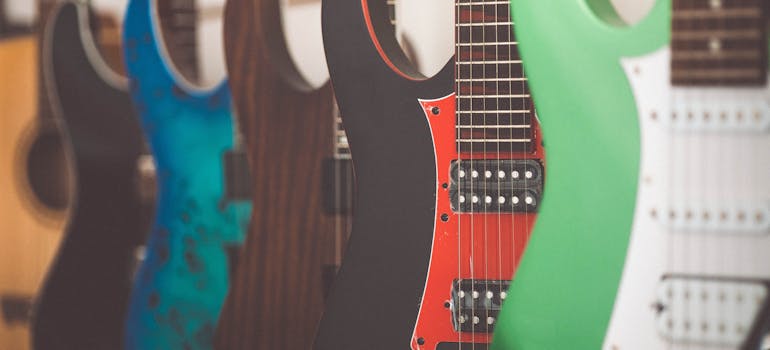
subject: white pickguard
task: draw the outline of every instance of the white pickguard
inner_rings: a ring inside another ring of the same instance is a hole
[[[763,285],[754,283],[721,282],[712,278],[740,278],[751,282],[770,279],[770,112],[770,92],[769,88],[693,88],[673,87],[670,83],[670,49],[666,47],[650,55],[622,61],[636,100],[641,130],[641,169],[634,223],[621,283],[603,348],[614,350],[640,349],[645,350],[668,349],[737,349],[754,321],[755,313],[768,294]],[[663,282],[664,277],[679,275],[705,277],[707,281],[672,279]]]

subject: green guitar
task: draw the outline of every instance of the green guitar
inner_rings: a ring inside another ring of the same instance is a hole
[[[510,290],[496,331],[493,349],[759,349],[769,330],[768,282],[770,278],[770,134],[770,91],[767,84],[767,0],[659,0],[646,19],[632,27],[624,26],[608,0],[511,0],[517,36],[544,135],[549,171],[539,218]]]

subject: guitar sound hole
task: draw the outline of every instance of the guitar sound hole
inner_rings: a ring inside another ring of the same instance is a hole
[[[70,182],[65,156],[62,146],[62,138],[58,131],[48,128],[43,128],[30,146],[26,166],[28,185],[37,201],[48,209],[59,211],[66,209],[69,203],[70,192],[68,187]]]

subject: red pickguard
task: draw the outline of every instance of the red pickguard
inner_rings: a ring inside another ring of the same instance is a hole
[[[454,280],[459,279],[506,280],[511,279],[527,242],[536,217],[535,213],[527,214],[516,213],[454,214],[450,207],[449,189],[442,186],[450,182],[450,163],[458,159],[543,159],[539,127],[534,117],[534,151],[530,153],[518,153],[458,154],[456,146],[455,120],[455,94],[438,100],[420,101],[431,128],[435,152],[437,173],[436,194],[436,214],[432,249],[428,274],[419,313],[411,343],[412,349],[434,349],[442,342],[491,343],[491,333],[458,333],[453,328],[451,310],[444,305],[450,300],[450,293]],[[442,214],[449,214],[449,220],[445,222],[441,219]],[[440,108],[437,116],[432,113],[433,107]]]

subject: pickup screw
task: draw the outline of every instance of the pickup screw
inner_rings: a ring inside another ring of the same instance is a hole
[[[507,292],[503,291],[500,294],[500,298],[503,300],[505,300],[507,296]]]
[[[440,108],[435,106],[431,108],[431,113],[434,115],[438,115],[440,112]]]

